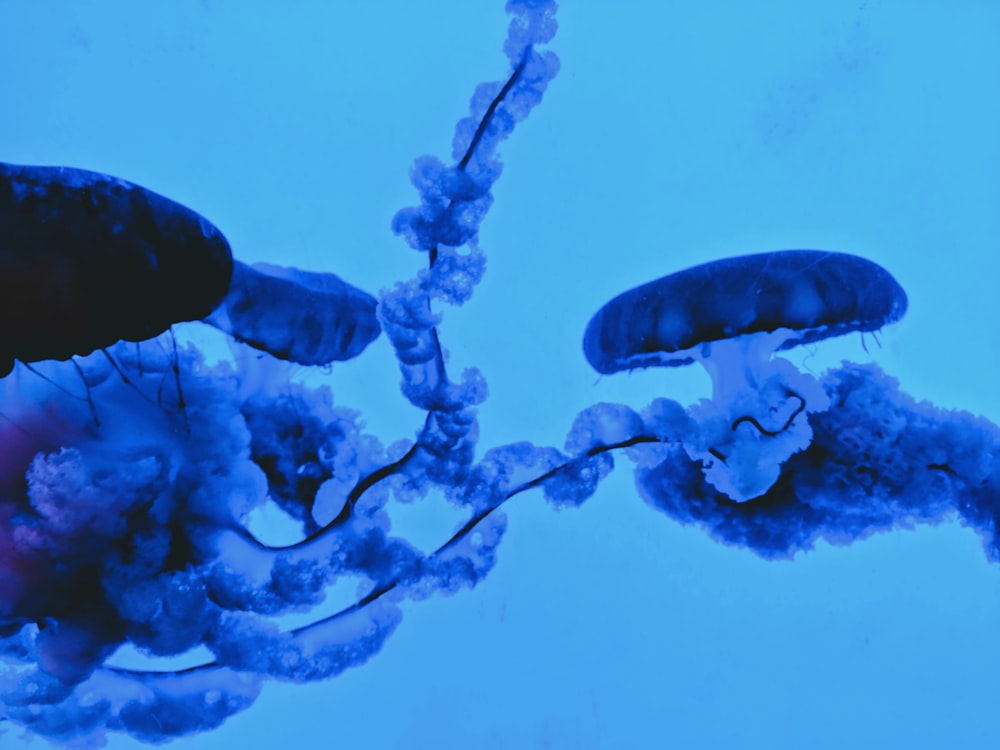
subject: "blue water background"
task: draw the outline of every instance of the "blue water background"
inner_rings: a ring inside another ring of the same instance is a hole
[[[889,268],[911,296],[908,317],[875,339],[856,336],[788,352],[793,362],[818,373],[842,360],[876,361],[916,397],[1000,421],[1000,208],[1000,5],[993,2],[564,2],[554,44],[563,66],[541,105],[501,149],[506,166],[480,237],[490,265],[469,304],[447,311],[440,331],[453,373],[474,364],[486,374],[492,396],[479,410],[483,449],[516,440],[560,446],[577,411],[600,400],[641,407],[658,395],[689,403],[709,394],[708,376],[696,368],[596,377],[579,345],[587,319],[605,300],[639,283],[716,257],[784,248],[834,249],[863,255]],[[223,747],[514,748],[994,747],[998,738],[1000,569],[987,563],[977,536],[955,524],[884,534],[841,548],[824,543],[789,562],[765,562],[747,550],[725,547],[645,506],[634,489],[627,460],[582,509],[557,512],[531,492],[513,499],[497,567],[476,590],[404,605],[405,621],[373,662],[328,682],[307,686],[270,684],[257,704],[215,732],[174,743],[185,750]],[[194,207],[222,227],[240,258],[332,271],[374,293],[426,264],[387,228],[394,211],[417,201],[406,172],[418,154],[450,156],[452,132],[478,82],[505,78],[503,3],[474,0],[368,3],[0,1],[0,158],[9,162],[76,165],[125,177]],[[358,360],[335,367],[328,377],[338,404],[357,408],[384,443],[413,436],[423,417],[399,395],[396,362],[384,337]],[[419,505],[398,519],[400,530],[430,545],[447,537],[452,517]],[[0,739],[3,749],[30,746],[16,728]],[[111,737],[112,750],[139,746],[133,740]]]

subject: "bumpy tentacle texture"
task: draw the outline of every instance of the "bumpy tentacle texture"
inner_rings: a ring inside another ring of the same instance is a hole
[[[833,404],[828,411],[808,415],[815,435],[810,446],[785,462],[777,484],[746,508],[730,500],[707,484],[700,466],[685,458],[674,443],[657,447],[657,451],[636,449],[636,480],[645,501],[683,523],[699,523],[720,541],[748,547],[765,558],[785,558],[810,547],[819,537],[836,544],[848,544],[878,531],[924,523],[936,523],[955,516],[982,533],[989,559],[1000,560],[996,526],[1000,503],[1000,429],[986,419],[917,402],[899,389],[898,382],[873,365],[847,365],[828,373],[822,382]],[[652,423],[664,431],[667,425],[654,419]]]
[[[832,404],[828,410],[808,415],[815,436],[809,446],[783,463],[780,479],[767,493],[747,504],[733,501],[707,482],[701,463],[691,460],[683,448],[684,437],[697,428],[689,413],[675,402],[659,398],[640,415],[624,407],[602,404],[585,411],[571,433],[570,442],[595,454],[630,444],[627,453],[636,463],[636,480],[640,494],[651,505],[683,523],[698,524],[723,543],[746,547],[768,559],[789,558],[820,540],[846,545],[880,531],[923,523],[935,523],[955,517],[981,533],[989,560],[1000,561],[997,525],[1000,510],[1000,428],[984,418],[916,401],[899,389],[898,382],[874,365],[847,365],[827,373],[821,382]]]

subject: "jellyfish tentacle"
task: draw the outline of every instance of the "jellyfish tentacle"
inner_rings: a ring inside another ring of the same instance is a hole
[[[429,252],[428,272],[423,279],[398,285],[393,292],[384,293],[380,310],[382,322],[399,358],[407,398],[422,408],[448,411],[452,396],[469,403],[470,392],[448,393],[449,384],[437,328],[438,318],[431,310],[431,299],[438,296],[456,305],[467,300],[483,275],[483,261],[475,249],[478,227],[492,202],[491,187],[500,174],[501,163],[495,149],[539,101],[558,68],[558,60],[551,52],[539,53],[535,46],[550,41],[555,32],[554,3],[509,2],[508,10],[513,14],[505,50],[514,70],[502,84],[482,84],[473,96],[471,116],[458,123],[452,148],[458,164],[447,168],[434,157],[419,157],[411,171],[411,180],[420,193],[421,206],[400,210],[392,220],[393,231],[402,235],[413,248]],[[468,244],[473,251],[461,257],[451,249]],[[448,273],[440,273],[441,259],[448,258]]]
[[[740,424],[746,423],[750,424],[757,429],[760,434],[770,437],[775,437],[786,431],[792,424],[798,415],[804,411],[806,406],[806,401],[801,395],[786,387],[786,396],[799,400],[799,405],[786,420],[782,427],[775,430],[769,430],[762,426],[760,422],[753,415],[745,415],[740,417],[733,421],[731,429],[735,431]]]

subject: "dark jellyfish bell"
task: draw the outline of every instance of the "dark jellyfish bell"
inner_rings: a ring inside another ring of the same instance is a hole
[[[141,341],[158,335],[177,322],[198,320],[209,314],[227,293],[233,268],[229,243],[215,226],[192,210],[151,191],[115,177],[79,169],[0,163],[0,377],[9,373],[15,360],[30,362],[84,355],[122,340]]]
[[[587,326],[582,347],[589,362],[600,374],[651,366],[681,366],[700,358],[699,346],[750,334],[788,329],[789,335],[778,348],[787,348],[855,331],[873,331],[902,318],[908,306],[905,291],[886,269],[864,258],[844,253],[813,250],[787,250],[722,259],[683,270],[624,292],[597,311]]]
[[[262,263],[251,266],[235,261],[230,291],[213,313],[203,320],[237,340],[280,359],[304,365],[324,365],[357,357],[382,332],[377,316],[377,299],[330,273],[312,272]]]

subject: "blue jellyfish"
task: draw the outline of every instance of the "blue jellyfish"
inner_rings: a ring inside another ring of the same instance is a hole
[[[14,361],[64,360],[124,341],[144,341],[165,332],[173,323],[200,319],[211,313],[228,291],[233,268],[229,243],[212,223],[188,208],[124,180],[86,170],[60,167],[24,166],[0,163],[0,377],[10,372]]]
[[[583,346],[588,361],[598,372],[609,373],[649,366],[681,366],[698,361],[711,375],[714,394],[688,410],[696,427],[685,434],[684,445],[691,459],[704,462],[707,481],[736,501],[757,498],[776,482],[783,461],[808,446],[813,435],[807,415],[825,410],[830,402],[818,381],[774,354],[778,351],[855,331],[871,332],[900,319],[907,309],[907,294],[889,272],[871,261],[849,254],[812,250],[789,250],[722,259],[683,270],[625,292],[609,302],[594,315],[586,329]]]
[[[233,261],[229,243],[215,225],[193,210],[140,186],[112,176],[75,168],[0,164],[0,365],[0,377],[10,372],[16,359],[28,363],[82,356],[120,341],[141,342],[159,335],[176,323],[203,319],[242,342],[278,358],[302,364],[325,364],[358,356],[380,333],[375,298],[331,274],[301,271],[263,264],[255,268]]]
[[[376,314],[377,301],[374,297],[351,285],[331,273],[310,272],[263,263],[251,266],[235,261],[229,293],[204,321],[231,335],[234,339],[280,359],[304,365],[324,365],[353,358],[361,353],[379,334],[381,329]]]
[[[66,322],[52,337],[30,314],[19,320],[39,341],[0,338],[0,356],[33,362],[109,348],[77,365],[94,399],[113,406],[105,423],[95,425],[69,379],[8,376],[0,380],[0,654],[14,668],[0,672],[0,718],[56,740],[96,745],[109,730],[154,743],[213,728],[252,704],[266,678],[306,682],[333,677],[374,657],[404,617],[402,603],[475,586],[492,568],[507,524],[500,509],[509,498],[537,488],[556,506],[580,506],[612,469],[615,452],[634,460],[641,497],[679,522],[699,523],[716,538],[776,558],[804,548],[820,533],[853,541],[875,529],[956,512],[993,539],[992,558],[1000,559],[995,531],[1000,512],[999,430],[990,423],[915,403],[875,366],[846,365],[815,380],[774,355],[787,348],[854,331],[869,333],[903,317],[907,296],[887,271],[857,256],[802,250],[733,258],[698,266],[625,293],[601,309],[587,328],[583,350],[599,373],[700,362],[713,376],[713,397],[689,408],[658,398],[640,414],[623,405],[595,404],[577,415],[563,451],[519,442],[479,451],[476,406],[486,398],[485,379],[472,368],[453,380],[439,335],[437,304],[468,301],[486,266],[475,240],[502,166],[496,148],[539,101],[559,67],[553,54],[535,50],[555,34],[554,3],[546,0],[507,0],[512,19],[505,49],[512,69],[508,79],[480,86],[455,134],[453,165],[423,156],[410,173],[421,203],[396,214],[391,227],[426,257],[426,268],[374,299],[330,274],[233,261],[222,235],[197,214],[129,183],[91,174],[81,192],[66,192],[79,171],[50,170],[42,192],[9,189],[8,227],[52,243],[48,265],[30,266],[30,242],[0,247],[0,268],[16,283],[70,282],[84,291],[57,310],[98,303],[106,291],[118,312],[143,318],[130,324],[113,316],[101,336]],[[400,367],[402,392],[422,413],[411,435],[384,447],[353,411],[334,404],[329,387],[295,380],[290,373],[358,355],[383,328]],[[463,514],[452,534],[428,552],[393,529],[388,504],[418,500],[434,492]],[[182,259],[190,283],[220,263],[229,269],[191,310],[169,296],[151,312],[108,280],[122,266],[129,280],[155,299],[158,269]],[[234,340],[232,361],[209,362],[197,349],[154,338],[137,347],[119,342],[154,337],[178,320],[199,320],[219,328]],[[279,544],[252,521],[255,511],[272,505],[281,510],[296,536]],[[183,656],[191,661],[176,670],[117,661],[129,646],[146,656]],[[186,407],[173,411],[158,407],[162,392],[183,385]],[[88,258],[95,237],[121,243],[119,255]],[[122,202],[120,212],[89,215],[108,195]],[[340,609],[323,603],[334,584],[349,597]],[[115,363],[144,385],[143,391],[115,376]],[[183,224],[181,235],[148,232]],[[45,374],[73,370],[46,361]],[[24,294],[19,300],[37,313],[37,299]],[[93,267],[104,287],[82,274]]]
[[[522,466],[552,469],[550,454],[515,445],[487,452],[477,464],[475,406],[486,396],[482,377],[467,372],[459,383],[450,381],[430,302],[464,303],[483,272],[482,256],[474,248],[465,253],[448,242],[474,242],[501,167],[496,147],[534,107],[559,67],[554,55],[533,49],[555,34],[554,2],[508,0],[512,19],[505,49],[514,69],[506,81],[480,86],[455,135],[456,166],[439,170],[425,157],[413,171],[422,206],[400,212],[392,226],[428,251],[429,268],[374,300],[332,275],[233,261],[222,235],[196,214],[129,183],[89,173],[81,191],[67,193],[80,218],[51,196],[63,197],[65,173],[52,168],[34,215],[19,214],[20,194],[11,189],[12,222],[41,237],[60,237],[55,262],[38,267],[39,283],[92,269],[106,286],[88,286],[59,310],[97,303],[98,292],[127,294],[111,282],[117,266],[146,268],[148,227],[179,214],[191,231],[186,280],[196,279],[216,242],[228,271],[194,311],[164,304],[163,315],[135,332],[117,317],[143,317],[147,310],[126,296],[111,315],[105,336],[76,331],[63,319],[63,345],[32,349],[0,338],[0,353],[12,361],[68,358],[107,347],[105,354],[73,360],[93,401],[110,406],[101,425],[91,419],[70,367],[46,361],[37,369],[46,377],[24,377],[20,368],[0,381],[0,644],[0,655],[16,668],[0,673],[0,718],[59,741],[93,741],[113,730],[153,743],[212,728],[252,703],[266,677],[300,681],[324,679],[364,663],[378,651],[403,617],[398,601],[473,586],[491,569],[506,523],[497,506],[514,493],[535,485],[521,481]],[[330,389],[293,380],[297,367],[342,360],[359,354],[383,326],[397,356],[407,397],[427,412],[415,439],[384,447],[375,436],[364,433],[357,412],[334,405]],[[392,536],[386,505],[390,497],[416,499],[435,487],[470,514],[468,522],[434,552],[425,554],[404,538]],[[234,357],[211,363],[193,346],[174,346],[155,335],[188,318],[209,323],[233,337]],[[116,652],[129,645],[147,656],[173,656],[206,649],[210,658],[180,670],[134,669],[114,661]],[[250,515],[267,504],[282,509],[302,536],[283,546],[258,537]],[[315,612],[330,586],[339,581],[359,590],[357,602],[333,614]],[[0,245],[0,269],[17,281],[29,243],[14,255]],[[120,255],[89,260],[88,250],[114,235],[123,235]],[[118,213],[90,216],[84,208],[108,194],[124,202]],[[119,278],[152,297],[158,264],[149,262],[149,277]],[[313,620],[295,628],[282,628],[281,615],[313,612]],[[45,345],[48,334],[24,315],[19,321]],[[161,399],[179,397],[182,384],[184,409],[160,408]],[[172,247],[153,238],[157,252]]]

